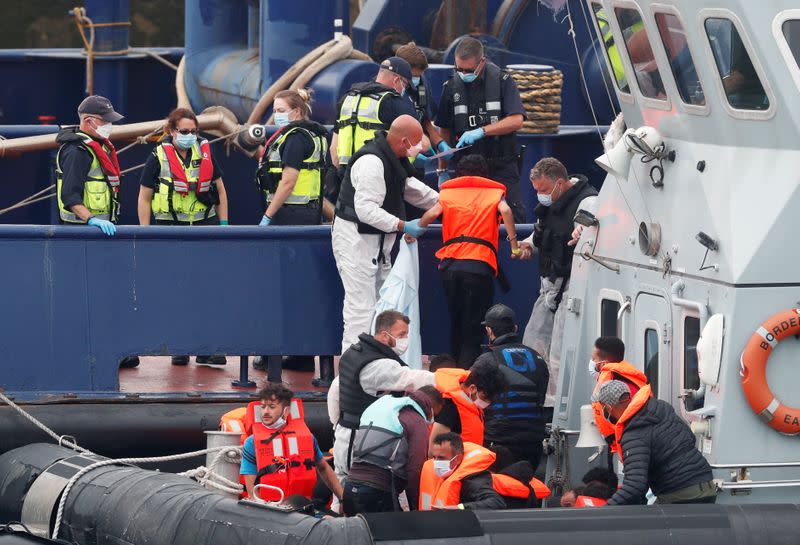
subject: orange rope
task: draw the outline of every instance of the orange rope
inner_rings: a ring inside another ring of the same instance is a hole
[[[83,42],[87,57],[86,66],[86,93],[90,95],[93,94],[93,66],[94,58],[100,56],[109,56],[124,55],[130,52],[130,48],[122,50],[95,52],[94,49],[95,28],[119,26],[131,26],[131,21],[121,22],[93,23],[91,19],[87,16],[85,8],[81,7],[75,7],[72,11],[73,17],[80,36]],[[87,38],[85,29],[89,29],[89,37]]]

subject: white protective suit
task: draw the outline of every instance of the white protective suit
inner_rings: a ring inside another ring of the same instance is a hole
[[[523,344],[536,350],[547,362],[550,375],[544,406],[549,407],[554,407],[556,389],[558,384],[563,331],[566,314],[566,304],[557,305],[557,296],[565,279],[560,277],[554,281],[541,277],[540,282],[540,293],[534,304],[531,314],[523,335]],[[585,197],[579,204],[578,210],[584,210],[595,214],[597,205],[597,196]],[[562,297],[562,302],[567,301],[568,279]],[[533,246],[533,233],[523,241]],[[538,250],[534,245],[534,251]]]
[[[391,270],[390,253],[396,238],[399,219],[381,208],[386,192],[383,164],[377,155],[368,154],[360,157],[351,165],[350,180],[354,189],[354,206],[356,214],[361,221],[385,233],[382,251],[380,245],[381,234],[359,234],[356,223],[336,217],[332,229],[332,249],[344,289],[343,317],[344,325],[342,352],[358,341],[358,334],[370,332],[379,290]],[[417,179],[409,176],[406,181],[404,197],[407,202],[426,211],[438,202],[438,193]],[[381,253],[384,259],[379,261]]]
[[[409,243],[402,239],[400,243],[399,251],[390,273],[380,289],[380,297],[375,309],[375,316],[386,310],[397,310],[409,317],[409,341],[407,350],[400,357],[408,366],[414,369],[422,369],[422,354],[420,328],[420,318],[418,294],[419,288],[419,250],[416,242]],[[373,319],[371,332],[374,334],[375,319]]]
[[[426,385],[434,385],[434,374],[425,370],[416,370],[401,365],[395,360],[385,358],[376,360],[366,365],[362,370],[359,376],[361,386],[366,393],[373,396],[377,396],[379,392],[387,392],[400,391],[410,392]],[[349,472],[348,455],[351,434],[356,431],[338,425],[340,413],[339,394],[339,377],[337,376],[332,383],[327,395],[327,407],[330,420],[334,427],[334,444],[333,448],[335,473],[342,483]]]

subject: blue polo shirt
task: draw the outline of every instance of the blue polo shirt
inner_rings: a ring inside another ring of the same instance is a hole
[[[256,460],[256,455],[254,443],[254,438],[251,434],[246,440],[243,446],[242,455],[242,459],[240,467],[240,475],[258,475],[258,470]],[[318,443],[315,437],[313,437],[314,458],[314,462],[317,463],[322,460],[324,456],[318,445]]]

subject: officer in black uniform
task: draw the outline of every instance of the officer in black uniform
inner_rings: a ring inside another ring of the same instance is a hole
[[[549,420],[542,411],[549,378],[547,364],[540,354],[531,348],[521,343],[514,311],[506,305],[496,304],[488,310],[482,323],[490,340],[489,352],[483,354],[476,360],[476,364],[484,361],[497,363],[508,383],[507,390],[494,398],[492,403],[484,412],[484,445],[497,453],[496,470],[501,469],[513,463],[523,460],[530,462],[533,468],[537,468],[542,452],[542,441],[545,436],[545,425]]]
[[[470,152],[482,154],[490,164],[490,178],[507,186],[506,202],[512,208],[515,223],[525,223],[525,213],[520,194],[519,183],[519,149],[515,132],[522,128],[525,114],[520,95],[512,78],[486,59],[482,44],[474,38],[465,37],[458,44],[455,55],[456,74],[445,83],[436,119],[443,138],[458,147],[472,145]],[[440,161],[439,186],[449,177],[445,170],[446,162]]]

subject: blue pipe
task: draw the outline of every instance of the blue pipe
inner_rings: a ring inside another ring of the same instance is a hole
[[[128,72],[125,55],[107,58],[102,56],[94,58],[94,76],[93,93],[105,96],[110,100],[117,110],[124,114],[127,108],[127,80]],[[108,23],[129,22],[130,18],[129,0],[86,0],[85,5],[87,15],[96,24]],[[95,29],[94,51],[99,52],[127,51],[129,45],[129,25],[116,25],[115,26],[101,27]]]

